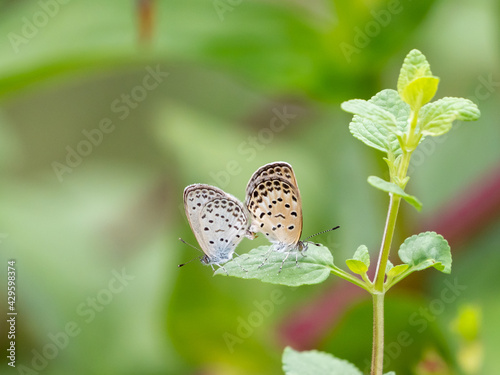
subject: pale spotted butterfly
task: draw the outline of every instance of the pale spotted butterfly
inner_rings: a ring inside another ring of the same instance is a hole
[[[238,199],[216,187],[203,184],[194,184],[186,187],[184,191],[184,207],[189,223],[202,250],[205,255],[199,258],[202,263],[210,266],[217,265],[225,270],[222,265],[232,259],[236,247],[245,236],[253,240],[254,236],[249,230],[248,211]]]

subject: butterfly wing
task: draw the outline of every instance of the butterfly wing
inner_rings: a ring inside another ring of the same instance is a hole
[[[200,214],[204,206],[210,201],[216,198],[225,196],[225,192],[218,188],[209,185],[201,184],[194,184],[186,187],[183,194],[184,200],[184,206],[186,215],[191,228],[199,244],[204,252],[207,253],[206,251],[207,247],[204,240],[203,232],[201,231]]]
[[[288,163],[282,162],[275,162],[264,166],[258,169],[249,181],[247,188],[246,206],[250,213],[252,218],[251,230],[264,233],[271,242],[282,245],[286,249],[292,247],[296,247],[300,240],[302,229],[302,212],[300,194],[292,167]]]
[[[219,264],[231,259],[235,248],[247,232],[249,224],[246,210],[238,199],[220,189],[213,186],[202,184],[195,184],[187,187],[184,191],[184,204],[186,215],[192,230],[201,248],[208,258],[206,263],[210,264],[212,263]]]
[[[225,262],[231,259],[235,249],[245,235],[249,225],[245,210],[240,202],[228,195],[227,197],[219,197],[212,200],[207,203],[202,210],[200,216],[200,226],[203,240],[206,246],[204,250],[210,259],[209,263],[220,264]]]
[[[260,179],[272,178],[280,178],[287,181],[298,190],[297,182],[291,165],[285,162],[274,162],[265,165],[259,168],[251,177],[246,189],[247,199],[249,196],[249,191],[255,189],[255,185],[258,184]]]

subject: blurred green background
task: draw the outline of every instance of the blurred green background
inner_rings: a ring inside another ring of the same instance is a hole
[[[182,208],[182,191],[186,185],[198,182],[216,185],[243,200],[246,183],[253,172],[262,164],[283,159],[293,165],[301,191],[304,215],[304,237],[339,224],[341,229],[316,238],[331,249],[340,267],[360,244],[366,244],[375,255],[382,235],[388,198],[365,183],[369,175],[387,176],[382,154],[363,145],[348,133],[349,115],[340,111],[340,102],[354,98],[367,99],[383,88],[395,88],[399,69],[406,54],[415,47],[423,51],[441,82],[437,97],[454,96],[472,98],[483,112],[479,122],[460,124],[445,137],[425,142],[412,164],[408,190],[425,204],[420,214],[407,205],[402,206],[396,243],[420,230],[436,230],[452,244],[453,268],[450,277],[429,269],[392,289],[387,302],[386,369],[403,374],[495,374],[500,365],[499,349],[500,182],[500,106],[499,3],[492,0],[438,0],[434,1],[322,0],[170,0],[164,1],[0,0],[0,278],[0,285],[6,285],[7,259],[17,260],[17,369],[11,369],[2,355],[0,373],[53,374],[280,374],[280,355],[286,344],[298,349],[322,349],[349,360],[366,372],[371,354],[371,304],[367,294],[355,290],[333,278],[321,285],[294,289],[212,275],[211,269],[195,262],[179,270],[176,266],[200,254],[178,241],[179,236],[196,245]],[[263,238],[241,242],[239,253],[264,243]],[[7,326],[3,314],[0,335],[4,355],[7,347]],[[0,311],[7,311],[6,287],[0,289]],[[391,259],[398,264],[395,247]]]

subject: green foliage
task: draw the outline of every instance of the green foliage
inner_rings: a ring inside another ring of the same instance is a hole
[[[455,98],[444,98],[433,103],[426,104],[434,97],[437,90],[438,79],[432,76],[429,64],[423,54],[417,50],[412,50],[407,56],[402,66],[397,85],[399,91],[389,90],[383,90],[369,100],[355,99],[342,103],[341,108],[354,115],[349,127],[354,136],[368,145],[386,153],[391,182],[387,182],[375,177],[369,177],[369,183],[381,190],[398,195],[418,210],[423,206],[418,199],[405,193],[404,189],[409,179],[406,175],[411,155],[416,148],[426,135],[435,136],[444,134],[451,129],[454,120],[470,121],[477,120],[480,114],[479,110],[473,102],[467,99]]]
[[[269,283],[294,286],[320,283],[325,280],[331,272],[365,289],[376,296],[374,319],[374,339],[372,373],[381,375],[383,366],[383,300],[385,292],[398,282],[413,272],[433,267],[445,273],[451,273],[451,252],[447,241],[441,236],[433,232],[425,232],[406,239],[400,248],[399,255],[404,264],[394,266],[388,259],[401,198],[420,211],[423,205],[418,199],[404,191],[409,179],[407,173],[412,153],[426,135],[434,136],[441,135],[450,130],[454,120],[470,121],[479,118],[479,111],[476,105],[469,100],[456,98],[446,98],[427,104],[434,97],[440,80],[433,76],[425,56],[419,50],[412,50],[404,61],[397,84],[398,90],[383,90],[369,100],[353,99],[341,104],[342,109],[354,115],[349,127],[354,136],[368,145],[386,153],[385,160],[389,168],[390,182],[371,175],[367,181],[373,186],[388,193],[391,200],[376,274],[373,281],[369,280],[367,274],[370,264],[370,256],[366,246],[362,245],[346,263],[351,272],[361,276],[362,280],[347,273],[334,265],[332,256],[327,248],[319,245],[310,250],[305,260],[301,259],[300,267],[293,258],[299,256],[299,252],[274,252],[270,246],[262,246],[226,264],[215,274],[257,279]],[[283,356],[283,367],[286,374],[319,374],[324,373],[361,374],[354,366],[327,354],[314,351],[299,353],[287,348]]]
[[[389,193],[390,203],[378,266],[373,284],[366,278],[368,266],[359,259],[348,260],[347,264],[351,271],[361,275],[371,293],[378,293],[382,296],[393,285],[415,271],[433,267],[445,273],[451,273],[451,253],[448,243],[443,237],[432,232],[428,232],[413,236],[404,241],[399,251],[399,256],[405,264],[393,266],[388,259],[401,198],[420,211],[422,204],[416,197],[407,194],[404,190],[409,180],[407,174],[411,156],[425,136],[437,136],[447,133],[455,120],[469,121],[478,119],[480,114],[476,105],[469,100],[458,98],[445,98],[429,104],[437,91],[439,79],[433,76],[428,62],[423,54],[417,50],[412,50],[405,58],[397,83],[397,92],[392,90],[384,90],[367,101],[358,99],[347,101],[342,104],[342,109],[355,115],[350,124],[351,133],[366,144],[387,153],[385,159],[389,170],[390,182],[375,176],[370,176],[367,181],[376,188]],[[383,305],[375,302],[374,323],[374,340],[372,364],[372,373],[381,375],[383,364],[383,333]]]
[[[398,79],[397,86],[399,94],[402,95],[408,84],[409,84],[416,79],[423,77],[432,77],[430,66],[425,57],[420,51],[414,49],[408,53],[403,63]]]
[[[379,126],[384,127],[388,132],[395,133],[399,133],[395,116],[387,110],[378,105],[377,105],[372,102],[358,99],[354,99],[349,101],[342,104],[342,108],[346,111],[353,113],[368,121],[368,122],[375,123]]]
[[[374,176],[368,177],[368,182],[373,186],[383,191],[400,196],[419,211],[420,211],[422,207],[422,203],[415,197],[404,192],[404,190],[397,185],[393,183],[385,181],[378,177]]]
[[[395,266],[394,266],[389,269],[386,273],[388,277],[389,278],[393,278],[401,274],[406,271],[409,267],[409,265],[407,264],[403,264]]]
[[[415,111],[419,109],[425,104],[429,102],[434,96],[437,90],[438,86],[439,79],[435,77],[420,77],[410,82],[405,88],[402,94],[400,94],[402,99],[409,104],[411,108]]]
[[[368,249],[365,245],[360,245],[354,254],[352,259],[346,260],[346,263],[350,270],[355,273],[361,275],[367,272],[370,265],[370,257]]]
[[[401,260],[411,267],[405,272],[405,276],[414,271],[419,271],[431,267],[433,267],[444,273],[451,273],[451,265],[452,261],[451,256],[451,250],[446,240],[440,235],[434,232],[425,232],[407,238],[400,247],[398,254]]]
[[[477,107],[472,101],[462,98],[456,98],[447,97],[428,104],[422,108],[418,124],[419,129],[423,135],[438,136],[444,134],[450,130],[452,125],[453,121],[457,120],[462,121],[470,121],[477,120],[480,115],[479,109]]]
[[[350,130],[354,137],[362,141],[367,145],[387,153],[396,155],[401,154],[401,148],[397,136],[405,133],[408,126],[408,119],[410,112],[410,107],[400,99],[398,93],[394,90],[387,89],[382,91],[367,101],[356,99],[345,102],[341,104],[342,110],[355,114],[349,126]],[[365,115],[371,108],[378,108],[375,112],[366,117]]]
[[[433,320],[426,320],[419,311],[428,308],[429,301],[425,295],[421,294],[409,293],[405,288],[391,293],[386,294],[384,306],[385,310],[384,316],[387,323],[384,330],[384,339],[387,346],[385,371],[393,370],[402,375],[414,375],[411,370],[420,361],[420,354],[430,346],[434,347],[448,361],[453,360],[443,339],[447,329],[439,319]],[[328,331],[325,337],[316,349],[333,354],[335,357],[347,360],[353,364],[365,374],[370,374],[369,367],[371,356],[372,343],[370,339],[373,327],[373,323],[370,318],[373,312],[372,300],[368,297],[362,301],[352,304],[341,318]],[[443,289],[443,278],[434,282],[439,292]],[[356,340],[348,340],[347,337],[356,337]],[[432,277],[432,272],[427,275]]]
[[[430,101],[435,94],[437,90],[439,79],[432,76],[430,66],[425,57],[419,50],[412,50],[405,59],[401,69],[397,85],[399,94],[404,101],[409,104],[412,109],[416,111],[425,104]]]
[[[349,362],[335,357],[328,353],[315,350],[299,352],[289,347],[286,347],[283,353],[283,368],[285,375],[362,375],[361,371]],[[396,375],[395,372],[389,372],[384,375]]]
[[[39,31],[35,37],[29,38],[13,48],[8,37],[12,31],[20,34],[23,18],[41,10],[36,2],[17,3],[0,14],[0,33],[6,37],[0,47],[0,83],[0,95],[51,77],[93,69],[100,69],[158,60],[177,61],[225,69],[228,76],[237,75],[266,92],[304,92],[318,98],[337,98],[357,86],[351,83],[357,80],[368,88],[374,83],[367,81],[400,47],[421,23],[434,1],[405,4],[405,12],[401,12],[362,52],[354,45],[355,56],[348,56],[336,47],[345,42],[354,43],[356,36],[355,27],[372,19],[371,9],[348,3],[336,6],[336,10],[326,5],[318,8],[287,3],[260,2],[236,3],[217,1],[207,4],[204,0],[159,2],[155,9],[155,19],[170,22],[155,22],[154,48],[137,48],[136,18],[134,19],[134,2],[89,0],[84,2],[61,4],[59,14],[50,20],[50,26]],[[331,90],[340,82],[345,82],[342,90]],[[81,14],[91,15],[83,20]],[[76,39],[80,40],[77,44],[71,42]]]
[[[225,264],[223,268],[218,269],[214,274],[221,275],[226,275],[225,268],[227,275],[247,279],[257,279],[263,282],[291,286],[296,286],[322,283],[329,275],[333,266],[333,256],[326,246],[309,244],[308,248],[303,254],[299,254],[295,251],[291,251],[290,253],[273,251],[272,246],[261,246]],[[298,263],[296,266],[296,254],[298,257]],[[280,268],[283,263],[282,271],[280,273]],[[286,262],[282,262],[286,258]]]
[[[286,375],[362,375],[362,373],[353,365],[347,361],[336,358],[330,354],[314,350],[299,352],[289,347],[284,349],[283,358],[283,369]]]

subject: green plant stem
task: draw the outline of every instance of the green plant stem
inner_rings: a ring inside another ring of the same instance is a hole
[[[404,180],[406,176],[408,168],[409,168],[409,164],[412,152],[403,151],[402,159],[398,170],[397,176],[399,180],[400,181]],[[400,187],[404,190],[406,183],[405,183]]]
[[[386,292],[393,286],[406,277],[415,271],[416,270],[412,267],[409,267],[408,269],[399,275],[395,277],[391,280],[387,282],[386,281],[385,290]]]
[[[363,281],[356,277],[346,272],[334,265],[335,266],[331,267],[331,272],[336,275],[360,287],[366,290],[371,293],[372,293],[371,289],[368,284],[364,283]]]
[[[384,285],[387,263],[391,247],[393,237],[395,229],[397,216],[401,199],[401,197],[391,193],[389,207],[387,217],[377,268],[376,275],[374,280],[373,303],[374,307],[373,322],[373,335],[372,358],[372,364],[371,375],[382,375],[383,367],[384,339],[384,296],[385,294]]]
[[[391,193],[390,196],[389,208],[382,243],[376,272],[374,280],[375,291],[382,293],[384,290],[384,282],[387,263],[389,256],[397,218],[401,197]],[[409,166],[412,153],[418,144],[420,137],[415,141],[415,131],[417,124],[418,111],[411,113],[411,120],[409,132],[406,140],[411,143],[416,142],[413,146],[408,149],[402,145],[403,154],[396,176],[391,176],[391,181],[395,180],[399,184],[403,183],[400,187],[404,189],[407,182],[406,176]]]
[[[384,335],[384,299],[385,293],[379,293],[375,292],[373,295],[373,343],[372,360],[371,375],[383,375]]]
[[[375,277],[374,281],[375,291],[380,293],[384,292],[384,281],[386,268],[391,246],[396,224],[396,220],[401,200],[400,196],[390,193],[390,199],[388,212],[380,253]]]

